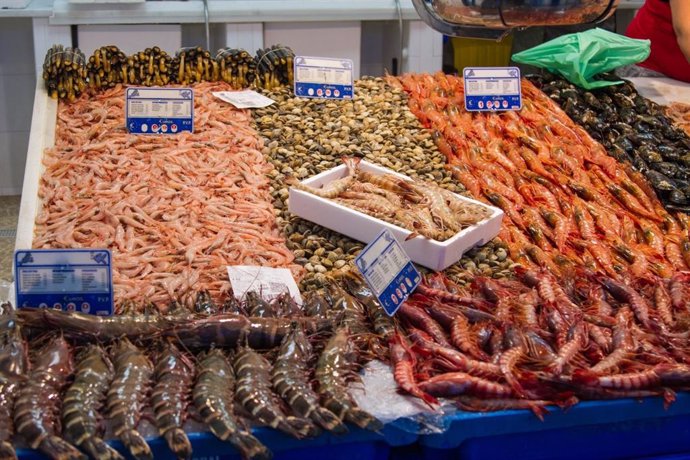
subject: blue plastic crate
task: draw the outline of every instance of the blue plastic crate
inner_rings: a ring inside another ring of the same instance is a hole
[[[254,434],[273,452],[275,460],[298,460],[317,459],[340,460],[389,460],[391,447],[409,445],[417,442],[416,425],[408,420],[400,420],[386,425],[381,433],[375,433],[348,425],[350,432],[344,435],[336,435],[325,433],[315,438],[298,440],[272,429],[260,428],[254,430]],[[241,460],[240,456],[232,445],[219,440],[209,433],[188,434],[193,446],[194,460]],[[147,440],[156,459],[175,459],[162,437]],[[43,460],[48,458],[37,452],[30,450],[19,450],[18,457],[22,460]],[[109,443],[124,455],[125,449],[118,440]]]
[[[420,436],[422,458],[439,460],[454,459],[470,460],[502,458],[539,460],[552,458],[580,460],[643,458],[656,458],[662,456],[676,455],[679,460],[685,455],[690,459],[690,394],[679,394],[678,399],[668,410],[664,410],[662,398],[631,399],[611,401],[583,402],[565,412],[555,407],[542,423],[529,411],[517,410],[489,413],[470,413],[460,411],[445,418],[448,429],[445,433]]]

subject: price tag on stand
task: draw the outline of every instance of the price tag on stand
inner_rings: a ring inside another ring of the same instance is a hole
[[[131,87],[126,90],[126,126],[129,133],[134,134],[174,134],[184,131],[193,132],[194,110],[194,97],[192,88],[151,88]]]
[[[518,67],[465,67],[463,71],[465,95],[465,106],[467,111],[491,111],[520,110],[522,106],[520,71]]]
[[[112,271],[111,266],[112,256],[108,249],[46,249],[44,250],[16,250],[14,256],[16,303],[20,307],[29,307],[48,308],[100,315],[111,315],[113,311]]]
[[[352,99],[354,94],[353,60],[347,59],[339,59],[315,57],[298,56],[294,57],[294,94],[299,97],[333,99]]]
[[[375,239],[364,248],[356,259],[355,263],[388,315],[393,316],[400,306],[411,294],[421,281],[421,276],[394,236],[385,228]]]
[[[298,287],[289,269],[253,266],[227,266],[228,274],[234,295],[238,299],[243,299],[247,292],[254,291],[261,294],[262,298],[269,300],[287,292],[300,306],[302,301]]]

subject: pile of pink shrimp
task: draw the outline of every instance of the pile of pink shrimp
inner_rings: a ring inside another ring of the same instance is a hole
[[[201,83],[193,86],[195,99],[194,132],[174,135],[130,135],[125,128],[124,109],[124,90],[121,86],[97,95],[82,96],[76,103],[59,105],[55,146],[46,150],[43,161],[45,168],[38,193],[42,203],[37,219],[33,244],[34,248],[109,248],[113,255],[113,281],[118,305],[129,300],[140,305],[151,301],[163,309],[173,299],[189,304],[199,290],[208,289],[215,300],[221,300],[231,289],[225,269],[229,265],[253,265],[290,268],[299,280],[302,274],[277,227],[266,175],[271,168],[262,155],[263,141],[250,126],[251,115],[215,98],[211,92],[231,89],[225,83]]]

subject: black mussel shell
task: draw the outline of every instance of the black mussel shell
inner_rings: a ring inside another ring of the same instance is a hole
[[[585,102],[595,109],[600,110],[604,107],[602,105],[596,96],[590,92],[584,92],[583,97]]]
[[[540,88],[545,84],[546,80],[546,78],[541,74],[529,74],[524,76],[533,84],[539,88]]]
[[[633,109],[629,108],[620,108],[619,115],[619,117],[622,122],[627,124],[632,125],[636,122],[636,119],[637,115]]]
[[[580,101],[580,97],[579,93],[576,89],[572,88],[566,88],[561,90],[561,95],[567,99],[573,99],[579,102]]]
[[[653,165],[654,169],[659,172],[669,177],[675,177],[681,169],[676,164],[668,162],[660,162]]]
[[[632,127],[628,124],[620,122],[616,122],[611,125],[611,127],[623,134],[633,133],[634,131]]]
[[[663,156],[665,160],[676,161],[680,160],[680,153],[678,149],[669,145],[661,144],[657,146],[658,152]]]
[[[600,116],[604,121],[610,124],[616,123],[618,120],[618,113],[610,106],[605,106],[602,111],[601,110]]]
[[[633,132],[626,137],[635,145],[638,146],[645,144],[658,144],[658,141],[654,135],[650,132],[644,132],[646,133],[638,132]]]
[[[552,96],[559,96],[560,98],[561,89],[556,86],[552,83],[545,83],[541,88],[542,91]]]
[[[586,109],[583,113],[581,119],[582,123],[587,124],[585,125],[591,126],[595,124],[601,120],[598,120],[596,112],[590,109]]]
[[[655,189],[663,191],[669,191],[676,190],[677,188],[674,181],[663,174],[657,171],[649,169],[651,170],[646,171],[645,175]]]
[[[597,95],[600,102],[605,106],[612,106],[614,102],[613,103],[613,99],[607,94],[603,94],[603,93]]]
[[[569,89],[575,89],[575,86],[571,84],[566,80],[560,79],[555,79],[552,84],[557,88],[562,90]]]
[[[663,161],[662,155],[657,151],[649,144],[643,144],[637,149],[636,153],[642,157],[646,162],[654,163],[658,163]]]
[[[635,130],[640,133],[648,133],[652,131],[652,127],[646,123],[641,121],[636,121],[633,126],[634,130]]]
[[[619,93],[617,93],[613,95],[613,99],[616,105],[621,108],[625,108],[633,110],[634,108],[634,103],[632,99],[626,95]]]
[[[645,114],[649,112],[650,105],[648,100],[638,94],[636,94],[633,98],[634,105],[637,112],[640,113]]]
[[[690,168],[690,153],[688,153],[686,154],[680,158],[680,162],[685,166],[689,168]]]
[[[635,145],[625,136],[621,136],[615,141],[615,145],[616,145],[628,153],[632,153],[635,149]]]
[[[639,122],[642,122],[649,126],[653,128],[659,128],[665,125],[665,124],[660,118],[652,116],[646,115],[638,115],[637,118]]]
[[[668,196],[669,201],[675,204],[682,205],[690,205],[690,198],[680,190],[677,189],[670,192]]]
[[[645,173],[650,170],[648,166],[643,159],[639,156],[634,156],[633,159],[632,164],[635,169],[641,172]]]
[[[633,163],[632,158],[627,153],[627,152],[617,145],[613,144],[610,148],[608,154],[614,158],[618,161],[623,163],[626,162]]]
[[[683,131],[672,126],[663,126],[660,130],[663,135],[668,139],[673,140],[679,140],[686,136]]]
[[[608,129],[603,136],[603,138],[609,148],[614,144],[620,135],[620,133],[614,129]]]

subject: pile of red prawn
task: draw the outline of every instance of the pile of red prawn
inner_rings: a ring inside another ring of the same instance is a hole
[[[397,82],[410,94],[409,106],[425,126],[434,130],[434,137],[455,176],[472,195],[502,208],[506,214],[499,237],[508,245],[512,259],[520,264],[516,281],[477,278],[469,291],[440,278],[421,288],[400,310],[403,328],[390,347],[399,386],[433,404],[437,396],[454,396],[461,408],[472,410],[495,410],[507,408],[532,408],[540,417],[546,404],[570,405],[578,399],[598,399],[663,394],[668,402],[674,398],[672,388],[690,388],[690,297],[688,292],[690,283],[690,219],[684,214],[671,215],[665,210],[644,178],[606,155],[606,151],[548,98],[527,81],[523,81],[523,109],[517,112],[471,113],[464,110],[464,87],[460,78],[440,75],[406,75]]]
[[[124,88],[118,87],[101,94],[84,96],[74,103],[59,105],[55,147],[46,150],[44,161],[45,169],[38,192],[43,205],[37,217],[34,243],[35,248],[109,248],[113,253],[115,298],[120,301],[153,302],[163,308],[171,298],[191,303],[196,292],[208,289],[215,300],[221,300],[230,289],[225,270],[228,265],[255,265],[290,268],[299,279],[302,269],[295,264],[276,225],[266,174],[271,167],[262,156],[262,140],[250,126],[251,115],[213,97],[211,92],[231,89],[224,83],[195,84],[195,132],[175,135],[129,135],[125,129],[124,112]]]
[[[547,268],[558,277],[578,266],[601,272],[617,279],[670,277],[677,271],[690,269],[690,218],[681,212],[673,216],[666,211],[645,179],[607,155],[606,150],[577,125],[548,97],[526,80],[522,81],[523,107],[520,111],[471,113],[464,109],[464,89],[462,79],[453,76],[420,74],[407,75],[396,81],[409,93],[409,107],[425,126],[433,129],[438,147],[446,156],[454,175],[473,196],[502,208],[506,215],[499,237],[508,244],[513,260],[526,266]]]
[[[631,397],[662,396],[668,405],[675,399],[674,390],[690,390],[690,272],[680,272],[667,282],[640,284],[634,289],[605,275],[582,272],[558,282],[547,270],[518,269],[518,280],[498,280],[478,276],[469,287],[459,287],[441,275],[431,276],[399,310],[400,326],[391,344],[391,358],[397,383],[404,390],[435,407],[438,396],[451,398],[463,410],[486,411],[509,409],[531,409],[540,418],[545,414],[547,405],[570,406],[582,399],[607,399]]]

